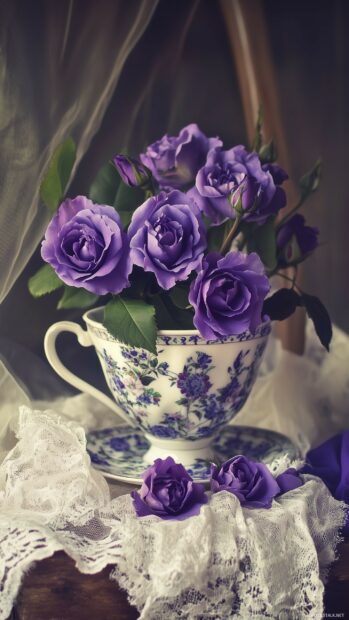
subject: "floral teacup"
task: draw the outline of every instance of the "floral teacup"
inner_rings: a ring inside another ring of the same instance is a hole
[[[270,330],[270,322],[261,324],[254,334],[248,332],[214,341],[205,341],[196,330],[186,331],[171,330],[158,332],[157,343],[157,356],[145,350],[131,347],[116,341],[102,324],[103,308],[98,308],[86,312],[83,317],[87,327],[87,332],[74,322],[59,322],[50,327],[45,338],[45,352],[50,363],[60,376],[79,389],[89,393],[114,410],[130,425],[142,430],[151,445],[144,458],[150,464],[158,457],[172,456],[176,461],[188,465],[195,459],[210,460],[214,458],[211,445],[218,433],[238,412],[246,401],[255,380]],[[94,346],[99,357],[105,378],[114,399],[110,398],[66,369],[58,358],[55,347],[55,341],[58,334],[64,331],[74,332],[82,346]]]

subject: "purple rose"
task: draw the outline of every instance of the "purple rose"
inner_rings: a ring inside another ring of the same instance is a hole
[[[205,230],[200,211],[193,201],[185,194],[175,190],[167,194],[163,192],[145,201],[134,213],[128,231],[133,262],[145,270],[154,273],[160,287],[167,290],[174,286],[176,282],[187,279],[189,275],[200,263],[206,244]]]
[[[194,515],[198,515],[203,504],[207,503],[207,497],[204,490],[204,486],[194,482],[182,464],[176,464],[172,457],[168,457],[165,459],[156,459],[153,465],[148,468],[142,476],[143,483],[139,493],[134,491],[131,494],[136,512],[139,517],[145,516],[153,514],[159,516],[164,519],[173,519],[182,520]]]
[[[301,473],[307,473],[321,478],[332,494],[336,499],[344,502],[349,505],[349,430],[347,430],[331,438],[316,448],[309,451],[306,457],[306,463],[302,468]],[[344,533],[349,536],[349,508],[348,510],[346,523],[344,527]]]
[[[136,159],[129,157],[125,156],[122,154],[118,154],[113,158],[113,162],[122,179],[123,182],[129,186],[132,187],[142,186],[148,183],[151,177],[150,171]]]
[[[281,260],[285,265],[310,253],[318,246],[318,238],[319,232],[318,228],[305,225],[305,219],[302,215],[298,213],[294,215],[281,226],[277,236],[277,246]]]
[[[190,124],[182,129],[178,136],[171,136],[165,135],[159,140],[148,146],[146,152],[140,155],[141,162],[148,167],[160,186],[180,189],[193,182],[200,167],[204,165],[208,151],[214,147],[223,144],[218,138],[207,138],[201,131],[196,124]]]
[[[257,153],[253,152],[248,152],[244,146],[240,145],[226,151],[219,147],[212,149],[208,154],[205,166],[199,170],[196,179],[196,185],[189,192],[201,209],[211,220],[213,224],[217,225],[228,219],[236,219],[236,210],[240,210],[243,219],[263,224],[269,216],[277,213],[286,203],[285,191],[279,186],[288,176],[279,166],[267,164],[262,165]]]
[[[245,456],[239,455],[228,460],[222,465],[220,469],[214,464],[211,465],[211,492],[227,491],[237,496],[242,506],[249,508],[270,508],[274,497],[278,494],[280,490],[279,486],[265,464],[256,462],[248,459]]]
[[[63,202],[47,228],[41,251],[42,258],[52,266],[62,281],[69,286],[80,287],[98,295],[110,293],[118,294],[125,288],[129,286],[128,277],[132,269],[127,236],[123,229],[119,216],[113,207],[95,204],[85,196],[79,196],[73,199],[68,199]]]
[[[223,257],[219,254],[213,252],[207,255],[202,261],[201,268],[196,278],[192,283],[189,294],[189,300],[195,311],[194,324],[205,339],[214,340],[222,336],[240,334],[247,330],[254,332],[262,320],[261,314],[264,299],[270,289],[269,281],[264,272],[264,267],[256,252],[248,255],[232,251]]]
[[[303,485],[303,481],[300,476],[299,472],[294,468],[291,467],[286,470],[280,474],[276,477],[276,481],[280,489],[280,495],[297,488]]]

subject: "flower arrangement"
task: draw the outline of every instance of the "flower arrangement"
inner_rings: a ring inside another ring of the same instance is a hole
[[[170,456],[165,459],[156,459],[153,464],[143,474],[143,483],[139,492],[133,490],[131,494],[135,511],[138,517],[154,515],[167,520],[183,520],[189,517],[198,515],[202,506],[208,502],[208,497],[202,484],[194,482],[182,464],[177,464]],[[265,464],[253,461],[242,455],[237,455],[224,462],[219,469],[216,464],[211,465],[210,489],[212,493],[225,491],[236,496],[242,506],[250,509],[261,508],[268,509],[272,507],[273,499],[301,486],[304,482],[295,468],[289,468],[275,478]]]
[[[42,243],[41,255],[46,263],[29,281],[29,290],[37,297],[63,287],[63,293],[58,308],[88,307],[104,303],[104,325],[118,341],[156,353],[156,329],[197,329],[207,341],[255,330],[265,319],[284,320],[299,306],[304,306],[323,345],[328,349],[331,338],[331,323],[326,310],[317,298],[300,290],[296,282],[298,265],[314,251],[318,244],[318,229],[307,225],[303,216],[297,212],[309,195],[318,188],[320,172],[319,163],[301,179],[299,202],[282,216],[286,203],[284,184],[288,177],[285,171],[275,163],[276,155],[273,143],[262,144],[260,118],[252,150],[240,145],[226,150],[219,138],[206,136],[195,123],[182,128],[178,136],[165,136],[147,147],[138,159],[120,154],[103,167],[92,184],[88,197],[64,198],[64,191],[75,160],[75,147],[71,138],[57,149],[41,186],[41,198],[53,215]],[[288,285],[270,294],[270,278],[279,273]]]

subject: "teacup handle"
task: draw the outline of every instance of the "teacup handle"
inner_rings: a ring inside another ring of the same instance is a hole
[[[79,390],[89,394],[111,409],[125,421],[129,426],[136,426],[118,406],[114,401],[102,392],[85,381],[66,368],[58,356],[56,349],[56,340],[59,334],[63,332],[69,332],[74,333],[77,337],[79,344],[84,347],[94,346],[88,331],[83,330],[79,324],[69,321],[62,321],[54,324],[47,330],[44,341],[44,349],[48,361],[57,374],[63,379]]]

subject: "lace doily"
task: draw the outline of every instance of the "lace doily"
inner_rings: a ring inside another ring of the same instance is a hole
[[[102,476],[91,468],[86,449],[85,432],[79,425],[51,411],[35,411],[22,406],[19,417],[16,446],[10,451],[0,467],[0,592],[0,619],[5,619],[10,613],[24,574],[32,563],[49,556],[61,549],[74,559],[79,570],[84,573],[97,573],[110,563],[114,566],[111,575],[127,592],[131,603],[138,608],[142,620],[225,618],[319,619],[322,613],[323,579],[327,568],[334,559],[339,529],[344,519],[343,505],[333,499],[321,481],[307,475],[304,485],[281,497],[270,510],[251,510],[242,508],[235,496],[224,492],[212,496],[209,504],[202,507],[199,516],[183,521],[163,521],[156,517],[136,518],[129,494],[111,500],[108,486]],[[274,476],[282,472],[289,464],[286,457],[272,466]]]

